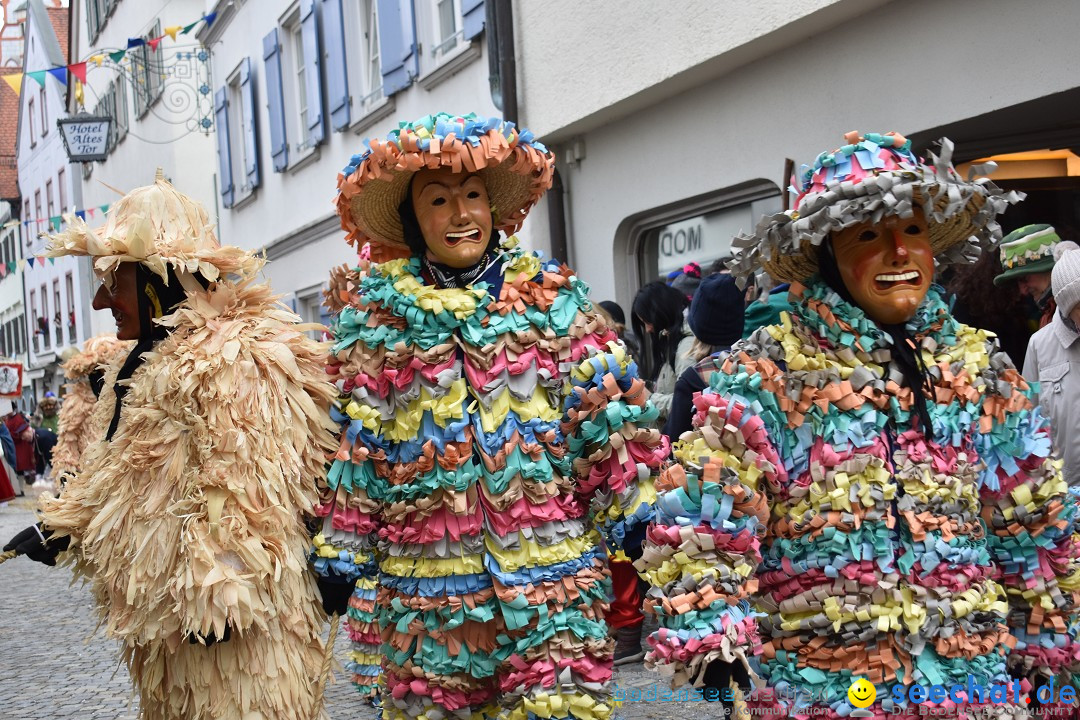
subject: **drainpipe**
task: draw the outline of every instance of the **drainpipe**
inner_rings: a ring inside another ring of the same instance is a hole
[[[516,79],[516,52],[514,38],[513,5],[511,0],[488,0],[485,4],[491,96],[494,104],[502,113],[503,118],[517,123],[519,119]],[[555,169],[552,187],[547,194],[547,207],[550,237],[551,257],[564,261],[569,261],[564,198],[565,188],[558,168]]]

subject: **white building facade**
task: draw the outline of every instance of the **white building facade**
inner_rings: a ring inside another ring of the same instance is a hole
[[[219,13],[213,25],[199,35],[212,51],[220,220],[221,242],[264,251],[269,261],[264,272],[274,288],[307,320],[326,321],[321,296],[331,267],[356,261],[356,251],[347,245],[333,206],[337,176],[352,155],[362,152],[365,137],[384,136],[402,120],[411,120],[442,111],[461,114],[499,115],[489,92],[484,0],[237,0],[206,3],[205,11]]]
[[[9,262],[14,264],[16,268],[15,272],[7,272],[0,280],[0,355],[7,361],[22,363],[24,370],[29,367],[28,338],[24,308],[24,295],[22,278],[17,269],[21,240],[20,225],[11,223],[13,219],[18,223],[18,219],[12,214],[13,209],[7,201],[1,201],[0,206],[0,262],[4,263],[6,268]],[[24,371],[23,382],[23,399],[24,407],[29,407],[33,397],[33,389],[28,374]]]
[[[89,336],[89,299],[93,288],[88,260],[62,257],[53,261],[38,260],[45,254],[46,241],[40,234],[61,229],[60,215],[79,207],[78,189],[73,176],[77,171],[69,162],[56,121],[66,116],[66,86],[47,73],[42,85],[25,76],[20,97],[19,127],[16,150],[19,182],[23,205],[21,215],[24,298],[27,330],[29,335],[27,377],[32,383],[32,393],[38,400],[48,389],[57,393],[64,380],[58,368],[60,354],[68,347],[78,346]],[[46,9],[41,0],[27,0],[23,72],[34,72],[68,64],[67,55],[60,43],[66,34],[68,8]]]
[[[1018,171],[994,175],[999,184],[1029,192],[1029,201],[1005,214],[1005,231],[1031,221],[1080,228],[1074,156],[1080,117],[1080,79],[1067,70],[1080,64],[1080,50],[1071,31],[1080,21],[1080,4],[1066,0],[1021,5],[1001,0],[912,1],[856,0],[752,0],[661,3],[633,0],[617,4],[550,0],[514,3],[521,122],[555,150],[565,191],[563,216],[570,261],[592,287],[596,299],[616,299],[628,311],[636,288],[691,260],[706,262],[729,253],[732,235],[751,230],[764,212],[781,208],[792,170],[841,144],[844,131],[901,132],[913,138],[918,151],[945,134],[956,142],[959,161],[1016,152]]]
[[[205,0],[80,0],[72,6],[70,35],[73,56],[85,60],[104,55],[103,62],[89,61],[84,96],[85,109],[95,115],[108,115],[114,119],[107,160],[84,165],[78,173],[83,207],[90,214],[85,219],[94,227],[104,223],[100,208],[110,206],[129,190],[152,183],[158,166],[176,187],[204,205],[213,219],[215,214],[215,157],[209,79],[209,56],[193,33],[175,32],[176,26],[185,26],[203,17]],[[92,335],[116,330],[113,320],[108,312],[91,312]],[[118,62],[107,56],[120,50],[127,50]],[[131,39],[144,42],[132,46]],[[166,33],[174,29],[175,39]],[[152,45],[148,41],[164,38]]]

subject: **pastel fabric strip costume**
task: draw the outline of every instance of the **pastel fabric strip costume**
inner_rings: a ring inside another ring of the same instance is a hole
[[[113,437],[90,446],[59,498],[42,498],[44,526],[72,540],[71,561],[91,585],[106,633],[120,642],[124,659],[140,697],[140,716],[146,720],[293,720],[312,716],[323,653],[320,632],[324,619],[306,559],[309,542],[304,518],[314,514],[319,477],[332,441],[326,409],[334,394],[322,368],[323,348],[265,286],[252,283],[260,263],[238,248],[219,248],[211,235],[195,240],[209,225],[205,213],[160,179],[151,187],[134,191],[113,207],[105,230],[95,232],[76,222],[52,243],[53,254],[93,255],[99,271],[112,272],[117,256],[163,269],[198,268],[201,276],[216,278],[205,290],[192,288],[176,310],[158,321],[171,331],[155,344],[132,375]],[[115,366],[107,379],[93,422],[107,426],[115,408]]]
[[[710,388],[696,398],[695,430],[675,444],[676,464],[662,475],[658,517],[640,566],[655,586],[646,602],[661,616],[661,629],[651,636],[648,660],[679,681],[694,679],[709,659],[745,659],[796,715],[809,713],[807,699],[786,697],[796,687],[832,699],[829,714],[848,715],[846,691],[856,677],[866,676],[886,699],[896,684],[965,684],[969,673],[984,685],[1008,681],[1006,661],[1058,670],[1077,656],[1076,633],[1068,626],[1076,603],[1076,549],[1072,534],[1076,509],[1052,456],[1047,423],[1030,400],[1030,389],[987,334],[956,323],[934,289],[909,326],[935,379],[936,401],[928,408],[935,428],[933,440],[912,428],[912,391],[897,384],[884,335],[859,311],[818,281],[794,289],[795,308],[782,325],[762,328],[719,363]]]
[[[940,257],[956,257],[957,248],[991,244],[998,232],[994,217],[1005,204],[1019,200],[989,184],[962,180],[943,155],[927,165],[916,159],[902,136],[853,135],[848,146],[821,157],[804,175],[802,206],[759,224],[753,252],[734,263],[737,269],[764,265],[774,277],[794,281],[781,323],[760,328],[718,360],[709,387],[695,398],[694,428],[674,444],[675,464],[662,473],[656,518],[638,567],[652,586],[645,604],[661,618],[646,661],[677,683],[696,682],[711,662],[745,662],[761,687],[747,699],[751,709],[801,717],[847,717],[854,711],[846,691],[861,676],[877,688],[871,716],[918,712],[904,700],[897,708],[892,693],[912,685],[992,684],[1065,672],[1080,655],[1076,629],[1078,548],[1073,535],[1077,508],[1063,481],[1046,420],[1032,401],[1032,390],[989,334],[955,322],[939,288],[932,286],[904,329],[925,372],[927,387],[908,386],[891,335],[817,276],[817,245],[836,230],[889,215],[910,216],[914,202],[925,205],[930,246]],[[986,699],[945,709],[966,717],[987,712]],[[915,393],[924,393],[929,428],[917,419]],[[1013,704],[996,710],[1008,715],[1022,712]]]
[[[499,259],[497,279],[462,289],[438,289],[419,276],[419,259],[397,260],[338,274],[332,292],[346,303],[336,322],[331,372],[341,394],[335,417],[344,423],[339,448],[327,478],[327,513],[342,551],[366,553],[378,546],[378,606],[383,635],[386,718],[480,718],[508,707],[510,718],[610,718],[611,642],[603,619],[610,585],[601,533],[616,545],[628,526],[648,521],[652,514],[653,478],[668,450],[652,424],[657,418],[632,359],[588,301],[585,285],[566,268],[515,249],[505,249]]]

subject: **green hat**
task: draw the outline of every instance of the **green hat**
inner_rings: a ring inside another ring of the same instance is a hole
[[[1047,224],[1032,224],[1014,230],[1005,237],[1000,245],[1001,261],[1004,271],[993,279],[996,287],[1006,282],[1027,274],[1050,272],[1054,266],[1053,247],[1061,240],[1053,227]]]

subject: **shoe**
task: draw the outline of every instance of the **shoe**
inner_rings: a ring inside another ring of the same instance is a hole
[[[641,644],[641,625],[616,629],[616,643],[614,657],[614,667],[641,661],[646,653]]]

